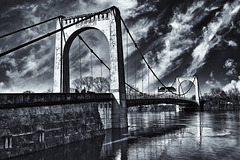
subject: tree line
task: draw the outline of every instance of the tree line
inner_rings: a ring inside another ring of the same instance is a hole
[[[90,91],[98,93],[104,93],[109,92],[110,88],[110,84],[108,80],[106,78],[102,77],[95,77],[95,78],[91,76],[86,76],[88,77],[81,77],[74,80],[72,82],[73,87],[79,91],[80,93],[84,88],[86,91]]]
[[[227,91],[223,91],[221,88],[217,87],[215,88],[211,88],[209,93],[205,93],[202,97],[202,101],[203,99],[205,102],[204,106],[205,110],[216,110],[233,109],[239,109],[240,96],[239,95],[240,92],[239,92],[238,88],[235,87],[231,90]]]

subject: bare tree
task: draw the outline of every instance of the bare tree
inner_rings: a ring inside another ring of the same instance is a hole
[[[215,97],[220,97],[220,96],[223,91],[221,88],[211,88],[210,90],[210,94]]]
[[[93,86],[93,77],[89,76],[88,77],[84,77],[83,80],[83,84],[86,88],[87,91],[91,91],[89,90],[94,91],[92,90]]]
[[[53,88],[51,87],[49,87],[46,92],[47,93],[53,93]]]
[[[108,90],[109,92],[110,86],[109,82],[106,78],[102,77],[96,77],[95,79],[94,77],[93,84],[94,87],[96,92],[101,93],[106,93]]]
[[[109,91],[110,87],[109,81],[106,78],[102,77],[98,77],[94,78],[90,76],[86,77],[80,78],[74,79],[72,83],[75,88],[79,90],[79,91],[85,87],[87,91],[94,91],[99,93],[103,93],[104,92]]]
[[[22,93],[35,93],[33,91],[27,90]]]
[[[81,90],[82,89],[84,84],[83,83],[83,78],[81,77],[79,78],[78,78],[74,80],[73,81],[72,83],[75,88],[79,90]]]

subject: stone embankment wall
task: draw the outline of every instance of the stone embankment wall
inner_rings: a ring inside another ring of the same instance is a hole
[[[68,95],[58,101],[52,101],[50,95],[45,95],[48,100],[41,99],[42,103],[41,104],[38,99],[39,95],[32,95],[11,95],[10,98],[5,95],[0,95],[0,159],[5,159],[11,157],[28,153],[45,149],[52,147],[77,141],[99,136],[104,134],[104,128],[98,110],[99,105],[98,98],[94,97],[95,102],[86,102],[76,103],[82,99],[76,99],[72,105],[70,99],[77,95]],[[29,103],[31,98],[37,102],[33,102]],[[16,103],[20,98],[21,102]],[[61,101],[64,104],[57,104]],[[54,94],[52,98],[57,98]],[[50,104],[46,105],[49,100]],[[29,100],[22,100],[27,99]]]

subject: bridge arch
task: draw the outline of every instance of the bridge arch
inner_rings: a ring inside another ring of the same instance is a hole
[[[189,81],[193,83],[195,88],[195,99],[198,104],[199,105],[200,105],[199,90],[199,85],[197,76],[192,76],[194,77],[176,77],[176,87],[177,93],[180,97],[180,87],[181,83],[185,81]]]
[[[63,60],[62,59],[63,71],[63,79],[62,83],[63,91],[64,93],[68,92],[66,93],[70,92],[70,74],[69,71],[70,73],[69,65],[70,67],[69,62],[70,62],[69,59],[69,52],[72,44],[75,38],[77,38],[79,34],[83,33],[82,32],[94,29],[99,31],[103,33],[103,35],[105,35],[102,31],[97,28],[93,27],[84,27],[82,28],[81,28],[72,33],[67,40],[64,47],[63,52],[63,56],[62,54]],[[109,44],[109,40],[107,40],[108,42]]]
[[[70,93],[69,72],[69,50],[72,43],[75,38],[82,32],[91,29],[97,29],[101,31],[106,37],[109,43],[110,65],[110,91],[115,98],[116,102],[114,106],[118,106],[113,109],[113,114],[117,114],[120,116],[115,120],[117,124],[121,120],[120,126],[115,128],[122,128],[127,127],[127,122],[126,95],[125,84],[123,54],[122,41],[121,18],[119,9],[115,7],[108,8],[109,9],[96,13],[61,18],[57,23],[57,29],[66,28],[61,31],[56,34],[55,51],[54,77],[54,84],[53,91],[55,92]],[[69,27],[65,26],[75,23]]]

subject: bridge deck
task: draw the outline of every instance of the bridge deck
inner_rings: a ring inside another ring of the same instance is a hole
[[[26,93],[28,94],[22,93],[18,93],[20,94],[0,94],[0,109],[6,108],[25,107],[46,105],[48,105],[75,103],[96,102],[101,102],[112,101],[114,96],[110,93]],[[161,104],[174,104],[183,105],[188,107],[192,107],[197,105],[198,104],[194,101],[189,99],[173,96],[155,96],[131,97],[127,96],[126,103],[127,107],[142,105]]]
[[[196,101],[193,100],[188,98],[180,97],[173,95],[143,95],[141,96],[137,95],[139,96],[128,96],[127,101],[127,105],[128,107],[142,105],[160,104],[175,104],[184,106],[189,107],[196,107],[194,106],[198,105]]]
[[[0,94],[0,109],[7,108],[25,107],[47,105],[63,104],[91,102],[101,102],[110,101],[113,99],[113,95],[110,93],[101,93],[97,94],[93,93],[30,93],[24,94],[26,93],[21,93],[19,94]]]

